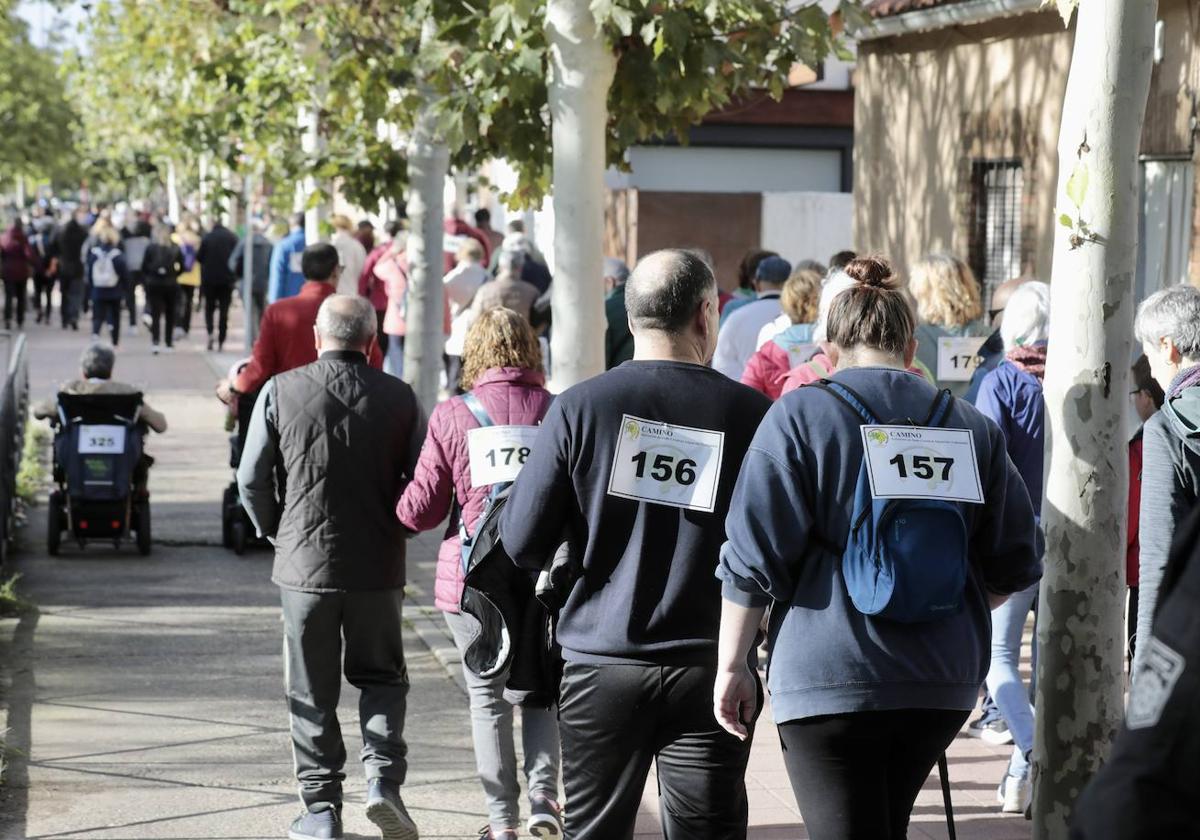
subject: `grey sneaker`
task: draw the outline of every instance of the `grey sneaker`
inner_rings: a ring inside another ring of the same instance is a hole
[[[319,803],[303,813],[293,821],[288,833],[289,840],[336,840],[343,837],[343,832],[339,809],[329,803]]]
[[[383,840],[419,840],[419,833],[399,794],[399,785],[380,778],[368,780],[366,817],[380,829]]]
[[[555,800],[543,794],[534,794],[531,798],[531,815],[527,825],[527,831],[531,836],[540,840],[563,840],[564,828],[561,813],[561,808]]]

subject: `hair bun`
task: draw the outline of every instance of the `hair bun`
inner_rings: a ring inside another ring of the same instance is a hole
[[[899,282],[890,263],[882,257],[860,257],[849,262],[843,269],[846,274],[858,283],[865,287],[889,290],[896,290],[899,286]]]

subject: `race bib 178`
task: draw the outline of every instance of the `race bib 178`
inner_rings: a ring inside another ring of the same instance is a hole
[[[938,341],[938,356],[936,377],[940,381],[970,381],[981,360],[979,352],[986,339],[981,337],[940,337]]]
[[[976,503],[984,503],[972,430],[892,425],[863,425],[861,429],[872,494],[876,498],[923,498]]]
[[[124,452],[126,431],[125,427],[117,425],[80,425],[78,450],[80,454],[120,454]]]
[[[715,508],[723,451],[724,433],[658,422],[625,415],[622,419],[607,493],[616,497],[711,513]]]
[[[477,428],[468,431],[468,449],[472,488],[514,481],[530,455],[538,430],[537,426],[506,425]]]

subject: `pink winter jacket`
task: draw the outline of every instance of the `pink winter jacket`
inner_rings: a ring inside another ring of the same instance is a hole
[[[462,512],[450,518],[438,556],[435,590],[435,605],[444,611],[458,614],[463,586],[459,529],[459,515],[471,533],[482,515],[489,491],[488,487],[471,488],[467,440],[467,432],[479,426],[460,396],[437,405],[429,419],[428,431],[412,481],[408,484],[397,506],[397,516],[404,527],[416,532],[433,529],[449,515],[456,499]],[[543,372],[514,368],[492,368],[485,372],[472,390],[496,425],[538,425],[549,407],[553,396],[545,389]]]
[[[752,355],[743,372],[741,382],[761,392],[773,400],[777,400],[781,395],[782,389],[791,369],[791,357],[787,350],[772,340],[767,342]]]

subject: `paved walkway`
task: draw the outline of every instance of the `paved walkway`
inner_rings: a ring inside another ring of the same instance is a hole
[[[59,559],[44,554],[44,505],[33,511],[15,562],[24,590],[41,608],[20,620],[0,620],[0,659],[11,675],[7,695],[9,743],[21,750],[0,793],[0,839],[221,838],[235,840],[281,837],[298,807],[291,775],[280,654],[279,612],[265,551],[239,558],[219,547],[219,498],[230,478],[223,409],[209,394],[217,376],[236,356],[205,354],[200,343],[182,342],[174,355],[152,357],[144,331],[122,342],[116,376],[144,386],[150,402],[169,416],[170,431],[149,444],[158,461],[152,477],[155,553],[145,560],[132,551],[67,546]],[[427,838],[472,838],[486,818],[470,749],[468,713],[453,645],[429,598],[437,538],[437,531],[410,544],[409,664],[413,687],[407,726],[412,764],[405,796]],[[993,791],[1006,761],[1006,752],[960,737],[950,752],[959,838],[1029,838],[1029,823],[997,813]],[[782,764],[774,730],[765,717],[757,736],[749,779],[753,838],[805,838]],[[34,397],[49,397],[57,383],[72,376],[87,335],[28,325]],[[932,783],[917,804],[911,837],[946,837],[940,797]],[[376,836],[357,808],[364,786],[351,759],[346,826],[350,837]],[[345,686],[342,717],[349,755],[357,752],[354,689]],[[659,836],[652,779],[639,820],[638,837]]]

